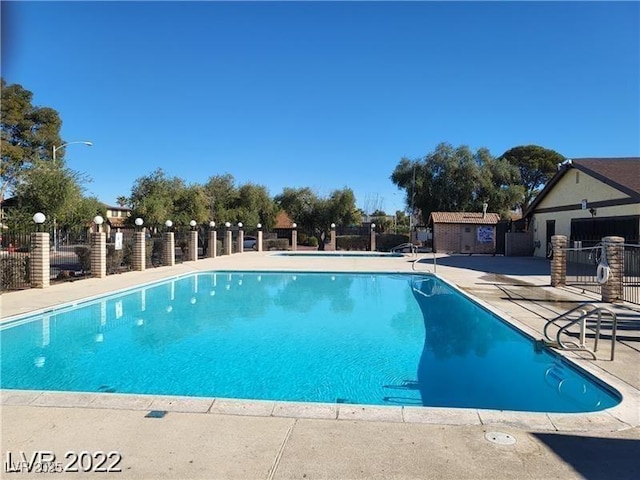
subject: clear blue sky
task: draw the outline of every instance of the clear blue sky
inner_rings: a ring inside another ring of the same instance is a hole
[[[34,104],[56,108],[63,120],[62,136],[65,141],[90,140],[95,146],[70,145],[65,155],[69,166],[92,177],[86,192],[111,205],[119,195],[129,195],[134,181],[159,167],[191,183],[204,183],[211,175],[231,173],[239,184],[251,182],[267,186],[273,196],[285,187],[311,186],[322,196],[345,186],[353,188],[361,208],[403,209],[403,195],[388,179],[401,157],[418,158],[432,151],[439,142],[487,148],[496,156],[517,145],[535,144],[556,150],[569,158],[640,156],[640,4],[636,2],[540,3],[514,2],[245,2],[2,2],[2,75],[8,83],[18,83],[34,93]]]

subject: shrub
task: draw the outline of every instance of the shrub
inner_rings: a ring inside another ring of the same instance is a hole
[[[392,234],[378,234],[376,238],[376,244],[377,250],[382,251],[390,251],[392,248],[404,243],[408,243],[410,238],[406,235]]]
[[[314,236],[310,236],[309,238],[308,236],[306,243],[304,243],[304,245],[313,247],[317,247],[319,242],[318,243],[318,239]]]
[[[2,290],[14,289],[29,283],[29,255],[12,255],[5,257],[0,257],[0,277]]]
[[[115,244],[107,244],[106,247],[107,252],[106,261],[107,274],[118,273],[123,262],[124,256],[124,250],[115,250]]]
[[[268,251],[273,250],[288,250],[290,246],[289,245],[289,239],[263,239],[264,249]]]
[[[82,245],[74,247],[74,252],[77,256],[82,271],[86,272],[91,270],[91,247],[87,245]]]
[[[337,250],[368,250],[370,247],[370,236],[350,235],[345,236],[340,236],[336,237],[336,246]]]
[[[148,238],[145,241],[145,268],[153,267],[152,256],[153,258],[154,252],[154,248],[155,244],[154,239]]]
[[[182,258],[188,258],[188,241],[185,239],[181,239],[177,241],[175,246],[181,250],[182,254]]]

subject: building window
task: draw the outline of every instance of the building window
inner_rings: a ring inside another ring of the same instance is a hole
[[[579,173],[581,172],[577,171],[576,170],[576,174],[575,176],[576,182],[574,183],[579,184],[580,179],[579,178]]]

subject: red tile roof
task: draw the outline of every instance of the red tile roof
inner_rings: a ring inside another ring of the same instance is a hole
[[[293,221],[291,219],[288,215],[284,210],[282,210],[277,214],[274,228],[279,229],[291,229]]]
[[[487,213],[484,217],[482,212],[432,212],[430,216],[429,223],[466,224],[493,225],[497,224],[500,219],[500,215],[496,213]]]

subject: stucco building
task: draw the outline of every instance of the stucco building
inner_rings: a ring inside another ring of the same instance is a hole
[[[596,244],[605,236],[614,235],[624,237],[627,243],[639,243],[640,219],[640,157],[626,158],[586,158],[569,160],[559,165],[557,172],[523,214],[528,219],[528,229],[533,232],[534,256],[547,256],[551,235],[566,235],[570,241],[570,246],[576,245],[589,246]]]

